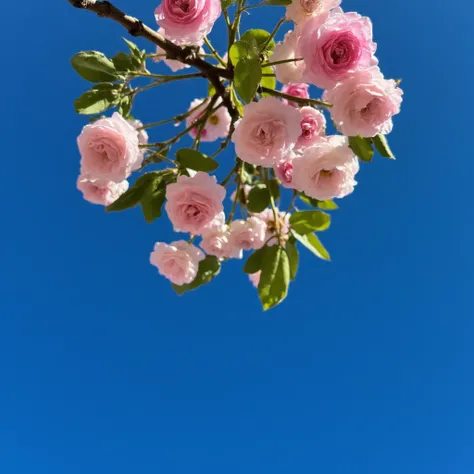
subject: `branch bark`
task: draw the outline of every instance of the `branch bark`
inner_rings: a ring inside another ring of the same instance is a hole
[[[233,104],[229,94],[221,81],[221,77],[228,79],[232,79],[232,72],[226,69],[217,67],[207,62],[198,56],[198,49],[194,46],[180,46],[173,43],[162,36],[138,19],[128,15],[123,12],[108,1],[84,0],[68,0],[69,3],[76,8],[93,12],[101,17],[108,18],[120,24],[134,37],[142,37],[154,44],[162,48],[166,53],[168,59],[174,59],[193,67],[199,70],[212,84],[232,117],[238,117],[238,113]]]

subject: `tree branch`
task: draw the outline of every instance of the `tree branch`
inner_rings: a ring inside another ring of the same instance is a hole
[[[221,76],[227,79],[232,79],[232,72],[226,69],[218,68],[199,57],[197,47],[191,45],[182,47],[173,43],[165,38],[136,18],[127,15],[108,1],[84,0],[68,0],[69,3],[76,8],[94,12],[99,16],[111,19],[126,28],[130,35],[137,37],[142,37],[163,49],[166,53],[168,59],[174,59],[197,69],[209,80],[214,87],[216,91],[222,98],[223,103],[232,117],[236,117],[238,113],[233,105],[229,95],[220,79]]]

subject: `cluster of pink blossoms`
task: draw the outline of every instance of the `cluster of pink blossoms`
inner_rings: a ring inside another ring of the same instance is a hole
[[[287,98],[265,97],[244,106],[242,118],[237,122],[231,137],[238,158],[248,164],[271,169],[283,187],[299,191],[317,200],[342,198],[352,193],[356,184],[355,177],[359,170],[359,161],[349,146],[348,138],[353,136],[372,137],[391,132],[392,117],[400,111],[402,92],[394,80],[385,79],[378,66],[370,19],[353,12],[345,13],[339,6],[342,0],[294,0],[286,9],[286,17],[296,25],[276,47],[269,61],[281,63],[273,66],[276,79],[283,84],[282,92]],[[226,219],[224,208],[226,189],[218,183],[216,177],[203,172],[192,173],[188,169],[188,175],[180,175],[166,187],[166,212],[176,232],[184,232],[200,238],[200,248],[184,240],[167,243],[157,242],[149,261],[175,285],[190,284],[196,277],[200,262],[209,254],[221,259],[242,258],[244,252],[284,243],[290,236],[290,213],[272,209],[237,220]],[[140,146],[148,143],[148,137],[140,121],[128,121],[116,112],[109,118],[102,118],[84,128],[77,141],[82,158],[78,187],[89,202],[108,206],[128,189],[128,177],[142,166],[144,156]],[[204,39],[221,13],[221,0],[163,0],[155,12],[160,34],[177,45],[190,44],[202,47]],[[215,104],[215,110],[203,124],[192,126],[207,110],[210,98],[192,100],[185,121],[192,139],[198,136],[203,143],[228,137],[232,121],[226,107],[219,107],[221,98]],[[322,111],[310,105],[300,106],[309,96],[310,84],[323,89],[322,98],[331,104],[330,116],[341,135],[326,136],[326,119]],[[188,66],[166,58],[163,49],[157,48],[157,61],[163,59],[173,72]],[[239,188],[246,197],[253,187],[246,184]],[[252,283],[258,285],[260,271],[250,276]],[[280,231],[278,240],[274,229]]]

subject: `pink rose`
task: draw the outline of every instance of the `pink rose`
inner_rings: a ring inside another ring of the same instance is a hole
[[[160,27],[165,30],[166,37],[180,44],[185,43],[199,43],[211,30],[214,23],[221,13],[221,5],[220,0],[165,0],[155,9],[155,18]]]
[[[277,235],[277,226],[274,213],[272,209],[267,209],[262,212],[253,216],[263,221],[266,225],[266,230],[265,241],[269,247],[278,244],[278,237],[271,238]],[[291,215],[289,212],[285,212],[277,210],[277,215],[279,231],[283,241],[285,241],[289,239],[290,226],[289,222]],[[294,160],[297,161],[298,159]]]
[[[251,102],[244,107],[243,117],[238,123],[232,137],[237,155],[244,161],[251,164],[270,167],[289,153],[293,148],[300,134],[298,110],[285,104],[273,97],[266,97],[257,102]]]
[[[301,53],[306,65],[304,76],[305,81],[310,82],[321,88],[330,88],[351,75],[357,70],[370,68],[379,62],[374,55],[377,46],[372,40],[372,24],[369,18],[363,17],[356,13],[336,13],[332,14],[322,26],[318,28],[318,19],[314,19],[306,23],[301,35],[300,42]]]
[[[302,75],[305,68],[305,62],[301,60],[297,61],[288,62],[272,66],[278,81],[284,84],[301,82]],[[271,60],[273,62],[290,59],[298,57],[296,53],[298,45],[298,35],[294,32],[291,31],[286,33],[283,42],[276,45]]]
[[[223,207],[222,203],[226,193],[225,188],[217,184],[216,179],[203,172],[198,172],[195,176],[191,177],[185,176],[179,176],[176,183],[167,185],[166,194],[167,202],[165,207],[169,217],[176,231],[188,232],[199,235],[204,228],[213,221],[216,216],[223,211]]]
[[[104,118],[84,127],[78,139],[78,146],[82,157],[81,162],[81,174],[88,179],[97,179],[105,181],[121,182],[129,176],[132,171],[139,168],[144,157],[140,152],[137,132],[120,114],[114,113],[111,118]]]
[[[282,185],[286,188],[292,188],[293,168],[293,157],[289,157],[278,163],[274,169],[276,176],[280,181]]]
[[[258,288],[260,280],[261,275],[261,271],[259,271],[253,274],[249,274],[249,279],[255,288]]]
[[[240,249],[234,248],[230,240],[230,229],[226,224],[221,226],[215,226],[203,232],[202,237],[201,247],[207,254],[216,256],[221,259],[228,258],[242,258],[242,253]]]
[[[256,217],[252,216],[246,220],[237,220],[232,222],[230,228],[231,233],[230,238],[230,242],[233,248],[246,250],[257,249],[263,247],[265,240],[266,226],[264,222]]]
[[[303,23],[312,18],[321,18],[323,22],[326,14],[326,18],[330,10],[339,6],[342,0],[294,0],[290,5],[286,7],[286,17],[290,20],[294,21],[300,27]]]
[[[354,76],[339,84],[331,90],[325,92],[324,99],[334,104],[331,110],[331,116],[339,131],[347,136],[360,135],[364,137],[372,137],[378,134],[387,134],[391,132],[393,126],[392,117],[400,112],[403,92],[396,84],[395,80],[385,80],[378,67],[369,69],[356,72]]]
[[[305,149],[302,156],[294,162],[294,169],[293,176],[295,188],[318,200],[325,200],[344,197],[353,192],[354,187],[357,183],[354,178],[359,170],[359,162],[349,147],[347,138],[338,135],[328,137],[324,140],[312,146]]]
[[[209,142],[217,140],[219,138],[225,138],[229,132],[231,121],[230,115],[226,107],[220,106],[207,120],[201,133],[201,142]],[[209,102],[209,99],[196,99],[192,101],[188,111],[196,108],[186,119],[186,127],[189,127],[194,122],[200,118]],[[192,138],[196,138],[199,130],[199,125],[190,130],[190,134]],[[220,97],[216,102],[215,106],[219,105],[222,101]],[[201,102],[202,106],[198,107]]]
[[[289,95],[300,98],[309,99],[309,94],[308,90],[310,85],[303,83],[291,83],[286,85],[282,88],[282,92]],[[294,107],[299,107],[299,103],[288,101],[285,99],[283,99],[283,102],[288,104]]]
[[[204,254],[196,247],[183,240],[169,244],[161,243],[156,243],[153,251],[150,256],[150,263],[158,268],[159,273],[175,284],[180,286],[184,284],[189,284],[195,279],[198,271],[199,262],[205,258]]]
[[[301,133],[296,144],[295,148],[299,151],[318,142],[325,136],[326,120],[324,114],[320,111],[312,107],[308,106],[300,109],[300,123]]]
[[[77,182],[77,187],[83,194],[85,200],[98,205],[108,206],[118,199],[122,194],[128,190],[129,185],[128,181],[125,180],[119,183],[109,181],[89,180],[79,175]]]

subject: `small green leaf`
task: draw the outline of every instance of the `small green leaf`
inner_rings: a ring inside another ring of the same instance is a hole
[[[94,51],[84,51],[86,52],[81,52],[72,57],[71,64],[78,74],[85,79],[91,82],[112,82],[117,81],[120,77],[115,67],[113,62],[102,53]]]
[[[264,76],[264,74],[274,74],[274,72],[271,66],[267,66],[262,68],[262,78],[260,84],[261,86],[266,88],[268,89],[275,90],[276,86],[276,78],[273,76]],[[263,97],[267,96],[271,96],[271,94],[264,92],[260,95]]]
[[[264,310],[272,309],[286,298],[290,281],[290,267],[288,255],[282,247],[276,246],[265,247],[265,251],[263,256],[260,280],[258,288],[260,297]]]
[[[293,238],[286,243],[285,249],[289,259],[290,267],[290,277],[293,281],[296,277],[297,272],[299,263],[299,256],[297,247]]]
[[[130,54],[122,53],[124,52],[120,52],[111,58],[116,70],[121,72],[136,71],[140,66],[142,62],[137,62],[136,58]]]
[[[159,191],[154,192],[151,196],[144,198],[141,203],[142,209],[145,219],[148,223],[152,223],[153,221],[161,216],[161,208],[165,201],[166,197],[166,190],[164,187],[159,189]]]
[[[255,95],[258,86],[261,80],[262,75],[260,64],[258,58],[248,59],[242,58],[237,64],[234,71],[234,82],[236,91],[244,101],[246,103],[251,102]]]
[[[208,97],[211,97],[215,95],[216,91],[216,90],[214,86],[210,81],[208,84]]]
[[[176,156],[177,161],[182,167],[191,169],[197,171],[212,172],[219,166],[218,162],[195,150],[189,148],[185,148],[177,151]]]
[[[228,8],[238,0],[221,0],[221,4],[222,10],[224,10]]]
[[[229,56],[231,61],[235,67],[241,59],[248,58],[250,54],[249,45],[243,41],[239,40],[234,43],[231,47]]]
[[[316,234],[312,233],[304,235],[300,235],[292,230],[292,235],[304,246],[309,250],[316,256],[321,259],[328,261],[330,261],[330,256],[328,252],[323,245],[319,239]]]
[[[261,184],[253,187],[250,191],[248,195],[248,201],[247,205],[248,211],[254,213],[258,213],[264,211],[270,204],[270,194],[268,189],[265,185]]]
[[[243,271],[248,274],[252,274],[256,273],[261,270],[263,258],[265,250],[265,246],[263,248],[256,250],[250,255],[245,264]]]
[[[370,138],[363,137],[359,136],[349,137],[349,146],[352,150],[359,158],[361,160],[367,162],[371,162],[374,152],[372,148],[372,142]]]
[[[390,148],[385,135],[380,134],[372,138],[372,140],[379,154],[384,157],[392,159],[396,159],[392,152]]]
[[[241,36],[240,40],[250,45],[256,44],[257,53],[261,53],[265,54],[273,51],[275,46],[275,42],[272,38],[268,41],[270,37],[270,33],[265,30],[261,29],[252,29],[247,31]]]
[[[292,2],[292,0],[266,0],[266,2],[265,3],[272,6],[287,6],[291,4]]]
[[[118,110],[121,115],[126,118],[130,115],[133,104],[133,95],[129,94],[125,94],[120,101],[119,105]]]
[[[94,90],[94,89],[84,93],[75,101],[74,106],[77,113],[86,115],[99,114],[117,103],[118,99],[117,91],[111,89],[105,90]]]
[[[310,197],[303,193],[299,193],[298,195],[301,200],[307,204],[314,207],[325,210],[337,210],[339,207],[334,201],[330,200],[320,201],[316,199]]]
[[[213,256],[208,256],[200,262],[197,275],[195,279],[192,283],[180,286],[176,285],[172,285],[177,294],[181,295],[189,291],[191,291],[203,285],[208,283],[219,274],[221,267],[220,261],[217,257]]]
[[[151,172],[145,174],[139,178],[137,180],[132,187],[123,194],[113,203],[106,208],[106,212],[117,212],[137,206],[147,194],[150,188],[157,185],[157,182],[161,181],[166,174],[163,172]]]
[[[290,224],[293,230],[299,234],[304,235],[310,233],[314,231],[321,231],[325,230],[329,228],[331,219],[329,214],[327,214],[321,211],[313,211],[310,210],[306,211],[299,211],[292,214],[290,218]]]
[[[136,44],[132,42],[125,38],[122,38],[129,48],[132,54],[136,57],[141,57],[141,53],[140,50]]]

